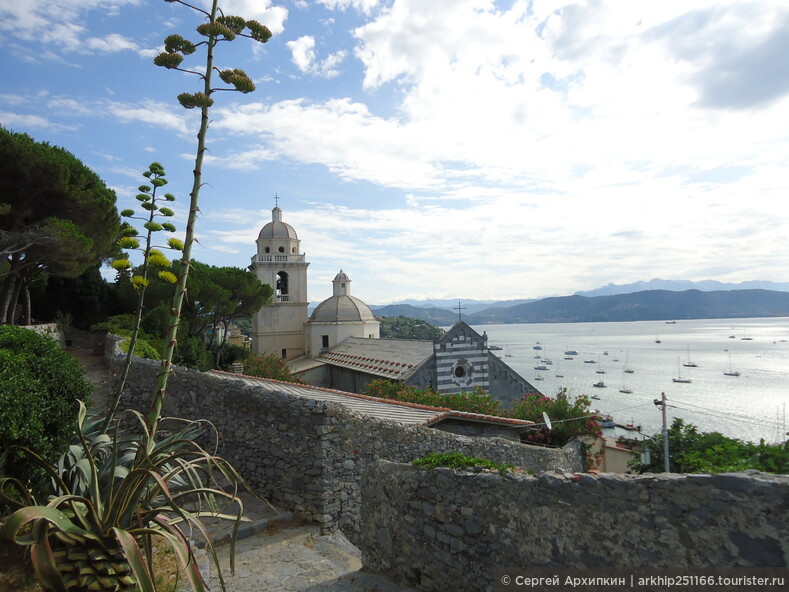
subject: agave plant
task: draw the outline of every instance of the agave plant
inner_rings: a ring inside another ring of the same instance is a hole
[[[206,423],[178,420],[184,425],[172,433],[151,434],[143,415],[135,411],[127,412],[140,424],[142,436],[136,435],[115,425],[111,436],[100,429],[101,418],[87,423],[85,407],[80,404],[77,426],[78,444],[72,445],[53,467],[32,451],[23,449],[10,450],[5,453],[24,453],[45,470],[51,482],[47,503],[39,503],[23,482],[13,478],[0,478],[0,501],[16,509],[0,528],[0,535],[20,545],[28,546],[37,578],[46,588],[58,592],[119,591],[136,589],[142,592],[155,592],[152,565],[153,542],[158,537],[172,548],[193,591],[201,592],[207,589],[194,558],[187,533],[196,530],[202,535],[215,565],[219,567],[216,553],[200,517],[209,516],[235,520],[233,540],[242,519],[243,506],[235,490],[226,491],[217,485],[219,479],[235,484],[244,482],[230,464],[199,446],[194,439],[206,430]],[[226,507],[235,507],[233,514],[224,512]],[[223,590],[222,570],[217,569]]]

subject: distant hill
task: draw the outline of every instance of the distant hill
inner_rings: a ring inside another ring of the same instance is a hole
[[[451,311],[455,309],[455,318],[457,318],[457,313],[456,309],[459,301],[463,309],[463,314],[470,314],[488,309],[494,307],[503,307],[512,306],[523,303],[536,301],[533,299],[521,299],[504,301],[461,299],[431,299],[421,300],[407,299],[384,306],[369,305],[374,312],[380,309],[388,306],[409,305],[420,308],[429,308],[443,309]]]
[[[576,295],[564,297],[553,297],[505,308],[493,308],[471,315],[464,315],[464,320],[470,324],[568,322],[624,321],[720,318],[735,318],[789,316],[789,292],[762,290],[703,291],[696,289],[679,292],[664,290],[650,290],[627,294],[590,297]]]
[[[456,312],[449,311],[444,309],[434,308],[419,307],[407,304],[394,304],[380,307],[371,307],[373,314],[377,317],[397,317],[401,316],[424,321],[436,326],[446,326],[454,324],[458,317]]]
[[[649,281],[618,285],[612,284],[593,290],[576,292],[575,295],[584,296],[597,296],[625,294],[649,290],[685,291],[694,289],[704,291],[743,290],[759,289],[785,292],[789,292],[789,283],[784,283],[765,281],[749,281],[735,284],[731,283],[724,283],[712,280],[697,281],[679,280],[666,280],[655,278]]]

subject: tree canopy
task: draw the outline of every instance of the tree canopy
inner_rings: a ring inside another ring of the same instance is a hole
[[[33,140],[30,136],[0,128],[0,280],[4,281],[0,303],[0,322],[14,323],[21,294],[29,304],[29,283],[43,272],[55,277],[76,277],[114,251],[119,224],[115,195],[95,173],[65,149]],[[28,303],[25,315],[30,316]]]
[[[725,436],[718,432],[700,432],[696,426],[685,422],[682,418],[675,418],[668,431],[670,471],[678,473],[714,473],[738,471],[753,469],[773,473],[789,473],[789,439],[779,444],[766,444],[763,439],[759,444],[743,441]],[[650,462],[646,464],[639,462],[632,463],[634,470],[640,473],[649,472],[662,472],[664,467],[663,444],[662,434],[658,433],[643,445],[650,453]]]

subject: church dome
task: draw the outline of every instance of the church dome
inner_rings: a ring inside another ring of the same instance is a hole
[[[323,301],[314,311],[310,318],[311,322],[334,322],[375,321],[375,318],[370,308],[362,301],[352,296],[346,295],[333,296]]]
[[[323,301],[313,312],[310,318],[311,322],[329,323],[338,322],[345,322],[376,321],[371,309],[363,301],[350,295],[350,278],[341,270],[335,277],[333,281],[333,296]]]
[[[296,232],[292,226],[282,221],[282,211],[279,207],[275,207],[272,211],[272,221],[266,224],[261,230],[259,234],[258,240],[264,239],[289,239],[298,240]]]

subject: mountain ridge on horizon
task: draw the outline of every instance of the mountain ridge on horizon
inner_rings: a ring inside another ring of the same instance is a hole
[[[654,278],[648,281],[640,281],[627,284],[609,284],[593,290],[575,292],[572,296],[580,296],[589,297],[619,295],[651,290],[665,290],[675,292],[680,292],[690,290],[699,290],[703,292],[718,291],[748,290],[757,289],[784,292],[789,292],[789,282],[778,282],[755,280],[736,283],[726,283],[713,280],[692,281],[688,280],[666,280],[659,278]],[[393,302],[387,305],[369,305],[372,310],[396,306],[407,305],[419,308],[433,308],[457,311],[458,301],[463,308],[463,314],[470,315],[491,308],[504,308],[551,298],[563,297],[556,295],[537,298],[502,300],[504,301],[468,299],[405,299]]]

